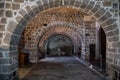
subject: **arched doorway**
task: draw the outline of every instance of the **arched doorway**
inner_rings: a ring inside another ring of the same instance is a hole
[[[103,29],[100,27],[97,31],[97,41],[96,45],[97,43],[96,47],[97,51],[96,49],[96,65],[98,69],[104,73],[106,72],[106,35]]]
[[[101,56],[100,61],[101,59],[100,63],[102,71],[105,72],[106,68],[106,36],[104,31],[101,27],[99,31],[100,43],[100,48],[101,46],[100,51]]]
[[[53,35],[53,36],[49,38],[46,44],[46,49],[47,47],[46,51],[47,49],[46,54],[48,56],[71,56],[73,53],[74,47],[72,42],[70,38],[64,35],[58,34],[57,35]]]

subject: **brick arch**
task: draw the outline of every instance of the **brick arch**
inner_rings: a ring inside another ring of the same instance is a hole
[[[71,34],[69,33],[75,32],[77,35],[76,36],[81,38],[82,36],[82,30],[80,31],[76,28],[80,25],[76,26],[74,25],[69,23],[63,22],[57,22],[53,23],[47,26],[47,29],[46,27],[43,33],[45,34],[40,35],[40,34],[36,36],[36,37],[35,41],[36,39],[35,43],[36,47],[37,47],[38,42],[42,41],[43,41],[44,44],[44,40],[48,39],[46,38],[44,39],[45,36],[49,37],[49,35],[56,33],[58,33],[63,34],[61,33],[68,34],[70,37]],[[59,32],[55,31],[58,29],[63,29]],[[72,37],[72,36],[71,35],[71,37]],[[80,39],[79,38],[79,40],[80,40]],[[41,43],[42,43],[43,42],[41,42]]]

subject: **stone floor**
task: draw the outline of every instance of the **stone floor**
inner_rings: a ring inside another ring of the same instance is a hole
[[[82,64],[74,58],[72,57],[53,57],[51,58],[47,58],[43,60],[42,60],[37,64],[35,64],[31,71],[23,78],[25,79],[19,79],[22,80],[106,80],[104,79],[97,74],[95,73],[87,67]]]

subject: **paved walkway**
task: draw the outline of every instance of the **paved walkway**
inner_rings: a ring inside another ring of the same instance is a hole
[[[34,67],[31,72],[30,71],[24,79],[25,80],[105,80],[85,66],[76,60],[75,58],[71,57],[56,57],[52,58],[47,58],[43,60]]]

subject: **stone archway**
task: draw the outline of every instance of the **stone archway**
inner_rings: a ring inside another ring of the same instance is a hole
[[[3,47],[4,54],[5,53],[9,55],[7,57],[11,60],[7,63],[6,61],[6,64],[9,64],[9,66],[6,66],[6,68],[8,71],[1,73],[7,76],[8,77],[3,80],[15,78],[17,75],[17,71],[18,65],[17,67],[18,62],[17,57],[18,56],[17,51],[18,51],[17,46],[19,42],[20,36],[24,29],[26,25],[34,16],[43,11],[47,9],[55,8],[59,7],[63,7],[63,6],[75,8],[82,10],[82,11],[95,17],[103,28],[106,34],[107,40],[107,61],[108,65],[113,64],[114,64],[113,60],[114,59],[108,56],[111,52],[111,47],[115,49],[115,51],[112,51],[112,53],[115,53],[117,47],[119,47],[119,41],[115,42],[114,37],[120,38],[118,37],[119,33],[119,29],[118,26],[116,22],[112,17],[111,13],[109,12],[99,5],[98,5],[92,1],[86,0],[80,0],[82,1],[76,0],[77,1],[73,0],[58,0],[52,1],[54,0],[49,0],[49,2],[45,0],[41,1],[35,2],[37,3],[33,6],[27,6],[23,9],[20,10],[17,17],[13,20],[10,23],[9,21],[9,26],[7,26],[7,29],[5,37],[3,41],[6,46],[7,44],[7,47]],[[12,69],[8,68],[11,67],[12,67]],[[12,27],[12,28],[10,27],[11,25]],[[115,65],[118,66],[118,64]],[[108,40],[111,39],[113,40]],[[111,68],[113,67],[108,67]],[[108,71],[110,70],[109,68]]]

